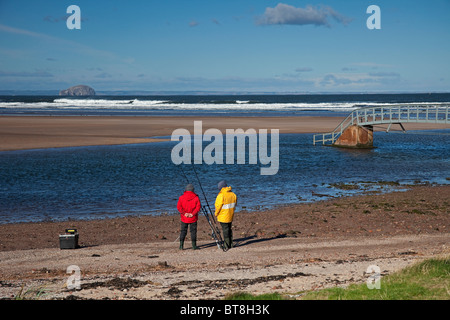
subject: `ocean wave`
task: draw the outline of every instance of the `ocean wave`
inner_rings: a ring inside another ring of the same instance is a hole
[[[149,107],[169,102],[166,100],[141,100],[137,99],[127,100],[121,100],[99,99],[55,99],[52,104],[63,107],[66,106],[95,108],[99,107],[106,108],[126,107],[128,106],[135,107],[140,106],[145,107]]]
[[[206,102],[178,102],[167,100],[114,99],[75,99],[61,98],[45,102],[0,102],[0,109],[30,109],[85,110],[168,110],[192,111],[197,110],[228,111],[226,110],[239,111],[325,111],[350,112],[358,108],[366,106],[402,105],[404,104],[357,102],[333,102],[307,103],[303,102],[283,103],[279,103],[261,102],[245,100],[236,100],[233,102],[222,103]],[[437,104],[443,103],[419,102],[414,104],[418,105]]]

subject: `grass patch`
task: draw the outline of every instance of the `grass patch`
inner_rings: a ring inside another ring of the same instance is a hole
[[[400,271],[381,278],[381,285],[380,289],[368,289],[366,283],[360,284],[353,284],[346,288],[332,288],[309,292],[305,294],[302,293],[302,300],[450,300],[450,257],[442,258],[429,259],[406,268]],[[246,292],[237,292],[225,296],[224,300],[291,300],[288,296],[278,293],[271,293],[256,295]]]
[[[26,290],[25,291],[24,286],[23,284],[20,290],[17,295],[15,295],[14,299],[17,300],[37,300],[46,295],[48,290],[45,286],[45,285],[30,288]]]
[[[355,284],[351,285],[347,288],[331,288],[307,293],[302,299],[309,300],[450,300],[450,260],[448,257],[439,259],[430,259],[406,268],[396,273],[381,278],[381,285],[380,289],[368,289],[366,283],[362,284]]]

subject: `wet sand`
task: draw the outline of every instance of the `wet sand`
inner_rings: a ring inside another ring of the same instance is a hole
[[[0,116],[0,151],[47,148],[102,145],[109,145],[142,143],[162,141],[151,137],[170,136],[175,129],[182,128],[186,129],[193,133],[194,121],[202,121],[204,131],[210,128],[216,128],[225,133],[226,129],[278,129],[283,133],[316,133],[329,132],[335,129],[343,119],[339,117],[228,117],[152,117],[146,116],[134,117],[112,116]],[[404,124],[406,130],[447,128],[450,126],[427,124]]]

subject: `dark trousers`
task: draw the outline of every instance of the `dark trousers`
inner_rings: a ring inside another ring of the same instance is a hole
[[[232,223],[224,223],[220,222],[222,228],[225,247],[229,249],[230,248],[232,247]]]
[[[189,225],[191,238],[192,241],[196,241],[197,237],[197,222],[192,223],[188,224],[188,223],[181,222],[180,241],[184,242],[185,238],[187,234],[188,227]]]

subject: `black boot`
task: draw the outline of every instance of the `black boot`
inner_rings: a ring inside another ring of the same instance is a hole
[[[185,249],[183,247],[184,245],[184,241],[181,241],[180,239],[180,244],[179,249],[181,250]]]
[[[196,240],[192,240],[192,249],[194,250],[198,250],[199,249],[196,245]]]
[[[224,241],[224,245],[225,249],[231,249],[232,247],[232,242],[231,238],[225,238]]]

